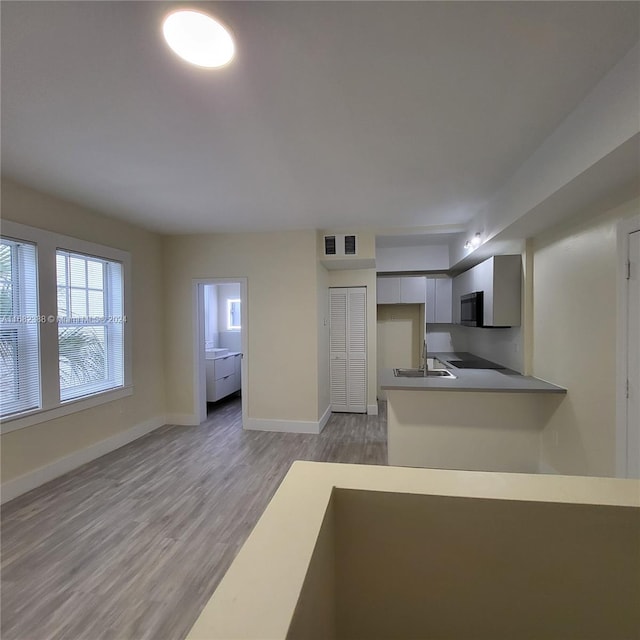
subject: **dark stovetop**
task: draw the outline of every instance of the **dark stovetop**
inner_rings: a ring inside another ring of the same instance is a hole
[[[499,370],[506,369],[506,367],[502,365],[489,361],[474,355],[465,352],[461,353],[457,353],[455,358],[447,359],[448,364],[454,367],[462,369],[494,369]]]
[[[488,361],[482,360],[478,360],[474,361],[470,360],[468,361],[456,361],[448,363],[455,367],[465,369],[504,369],[507,367]]]

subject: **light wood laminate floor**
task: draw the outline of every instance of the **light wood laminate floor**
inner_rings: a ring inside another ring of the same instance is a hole
[[[2,510],[2,640],[80,639],[84,640],[183,639],[206,603],[294,460],[308,460],[376,464],[387,464],[385,405],[381,403],[381,415],[334,414],[320,436],[242,430],[238,397],[217,405],[205,424],[198,427],[167,426],[8,503]]]

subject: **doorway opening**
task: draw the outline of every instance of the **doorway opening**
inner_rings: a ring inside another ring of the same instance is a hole
[[[248,400],[248,375],[247,358],[248,338],[247,315],[247,278],[227,279],[219,279],[213,278],[194,280],[194,360],[195,366],[194,381],[196,417],[199,424],[205,421],[209,413],[222,404],[237,396],[241,397],[243,428],[246,423]]]

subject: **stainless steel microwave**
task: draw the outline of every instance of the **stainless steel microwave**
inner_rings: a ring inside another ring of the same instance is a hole
[[[467,326],[482,327],[483,325],[483,291],[479,291],[460,296],[460,324]]]

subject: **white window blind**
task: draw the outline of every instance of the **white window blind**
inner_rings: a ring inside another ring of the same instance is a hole
[[[38,311],[36,249],[35,244],[3,238],[0,241],[0,415],[4,417],[17,413],[39,408],[40,401],[39,324]]]
[[[56,255],[60,397],[61,401],[71,400],[106,390],[124,386],[124,357],[123,276],[122,263],[63,250],[57,250]]]

